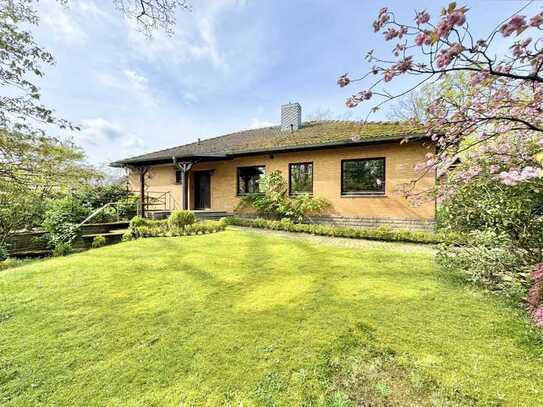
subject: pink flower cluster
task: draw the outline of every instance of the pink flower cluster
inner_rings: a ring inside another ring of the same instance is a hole
[[[418,34],[415,39],[415,44],[419,46],[426,45],[431,45],[433,41],[431,33],[427,31],[425,31]]]
[[[540,28],[543,24],[543,12],[540,13],[534,16],[530,19],[529,24],[531,27]]]
[[[422,12],[417,13],[416,18],[415,20],[417,25],[419,25],[427,23],[430,21],[430,15],[426,10],[420,11]]]
[[[527,27],[526,18],[525,16],[515,15],[506,23],[501,26],[500,31],[503,36],[507,37],[514,33],[517,35],[521,34]]]
[[[543,263],[536,264],[536,266],[531,276],[533,283],[532,287],[529,291],[527,300],[530,312],[535,322],[538,326],[543,327]]]
[[[436,63],[438,68],[443,68],[447,66],[463,51],[463,47],[460,43],[456,43],[452,45],[452,46],[445,50],[441,50],[439,54],[436,59]]]
[[[408,28],[405,26],[401,26],[398,30],[391,27],[388,30],[384,32],[384,39],[387,41],[391,40],[395,38],[401,38],[408,32]]]
[[[499,176],[503,183],[507,185],[516,185],[521,182],[531,179],[539,177],[541,173],[541,170],[537,168],[531,166],[527,166],[521,170],[515,169],[511,169],[508,171],[504,171],[499,174]]]
[[[528,56],[527,53],[527,48],[530,43],[531,43],[532,39],[533,38],[527,38],[526,40],[520,41],[515,42],[510,48],[512,51],[512,55],[521,60],[523,60]]]
[[[355,107],[360,103],[366,100],[369,100],[373,95],[371,91],[369,90],[364,90],[366,91],[361,91],[347,99],[346,104],[347,107],[351,108]]]
[[[447,38],[454,27],[455,26],[460,26],[464,24],[466,20],[465,15],[465,9],[455,9],[441,19],[438,24],[436,28],[436,32],[440,38]]]
[[[390,15],[387,7],[384,7],[380,9],[377,20],[373,21],[373,26],[374,32],[377,32],[388,23],[390,19]]]

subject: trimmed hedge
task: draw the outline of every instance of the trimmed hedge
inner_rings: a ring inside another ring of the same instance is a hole
[[[123,241],[131,240],[139,238],[154,237],[162,237],[183,236],[212,233],[222,231],[226,228],[226,224],[224,220],[216,221],[202,221],[182,226],[176,226],[176,222],[172,222],[168,219],[164,220],[151,220],[138,217],[134,217],[130,223],[129,230],[123,236]]]
[[[438,233],[418,231],[402,230],[397,230],[386,227],[381,227],[373,229],[367,229],[333,226],[318,224],[314,224],[294,223],[284,219],[280,221],[268,220],[260,218],[252,219],[234,217],[224,218],[224,221],[230,225],[250,227],[292,232],[307,233],[315,235],[360,239],[387,241],[396,241],[431,244],[444,242],[446,240],[450,240],[451,236]],[[455,235],[454,240],[460,240]]]

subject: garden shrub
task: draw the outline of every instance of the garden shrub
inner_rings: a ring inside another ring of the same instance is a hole
[[[437,260],[444,270],[454,273],[459,272],[464,273],[469,281],[494,289],[505,290],[512,294],[520,294],[528,281],[530,265],[527,261],[527,256],[524,249],[516,247],[506,234],[487,230],[485,231],[473,231],[465,235],[464,244],[458,245],[449,240],[440,245],[436,256]]]
[[[329,202],[321,198],[317,198],[308,194],[304,194],[296,196],[289,196],[288,189],[288,184],[282,176],[281,171],[277,170],[261,178],[260,182],[264,193],[253,194],[242,197],[235,211],[240,213],[249,210],[254,210],[260,216],[269,219],[278,220],[284,218],[300,223],[308,215],[321,213],[330,206]]]
[[[430,232],[403,230],[397,230],[386,227],[381,227],[374,229],[368,229],[334,226],[318,224],[295,223],[287,219],[278,220],[270,220],[259,218],[253,219],[234,217],[230,217],[225,220],[227,224],[241,226],[284,231],[308,233],[315,235],[361,239],[389,241],[399,241],[421,243],[435,243],[442,242],[445,238],[443,235]]]
[[[8,251],[6,246],[2,244],[0,244],[0,261],[3,261],[7,259],[8,257]]]
[[[464,234],[467,238],[464,245],[460,246],[453,240],[448,240],[439,246],[437,258],[445,271],[461,270],[471,281],[483,284],[491,289],[510,291],[506,294],[521,294],[523,288],[524,294],[530,285],[529,271],[543,260],[543,179],[539,178],[516,185],[507,185],[483,173],[479,177],[460,187],[447,199],[438,212],[437,220],[440,230]]]
[[[61,242],[56,245],[53,249],[52,254],[53,257],[58,257],[65,256],[69,254],[73,251],[71,243],[65,242]]]
[[[193,224],[196,220],[195,216],[192,212],[185,210],[181,211],[174,211],[167,220],[171,228],[179,228],[181,229],[189,225]]]
[[[106,245],[106,239],[103,235],[99,235],[94,237],[92,242],[91,245],[92,248],[98,248]]]
[[[193,217],[187,216],[183,213],[189,211],[175,212],[184,214],[181,216],[176,216],[174,222],[171,217],[166,220],[151,220],[138,217],[133,218],[130,223],[129,230],[123,236],[124,241],[138,238],[166,236],[178,236],[198,234],[211,233],[221,231],[225,229],[227,224],[225,220],[213,221],[201,221],[190,223],[185,222],[191,222],[191,218],[197,220]]]

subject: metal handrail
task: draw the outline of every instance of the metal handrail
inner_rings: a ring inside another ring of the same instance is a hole
[[[76,226],[79,228],[89,221],[89,220],[93,218],[108,207],[115,205],[116,205],[117,222],[118,220],[119,222],[119,209],[118,207],[119,203],[117,202],[110,202],[97,209],[93,212],[86,218],[80,223]]]
[[[171,191],[164,191],[166,192],[158,191],[147,191],[145,195],[144,205],[151,206],[162,205],[163,210],[176,210],[180,207],[177,201],[174,197]],[[159,202],[153,203],[149,202],[151,198]],[[159,194],[156,196],[152,196],[152,194]]]
[[[115,205],[116,209],[117,221],[118,223],[120,219],[119,214],[119,202],[109,202],[94,211],[86,218],[83,221],[76,225],[68,232],[62,235],[60,240],[62,241],[75,231],[78,230],[85,224],[108,207]],[[75,233],[73,237],[69,242],[70,244],[76,236],[75,237]]]

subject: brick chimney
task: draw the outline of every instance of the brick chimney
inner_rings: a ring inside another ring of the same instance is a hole
[[[281,131],[286,131],[290,132],[298,130],[301,126],[301,106],[298,102],[286,104],[281,106]]]

